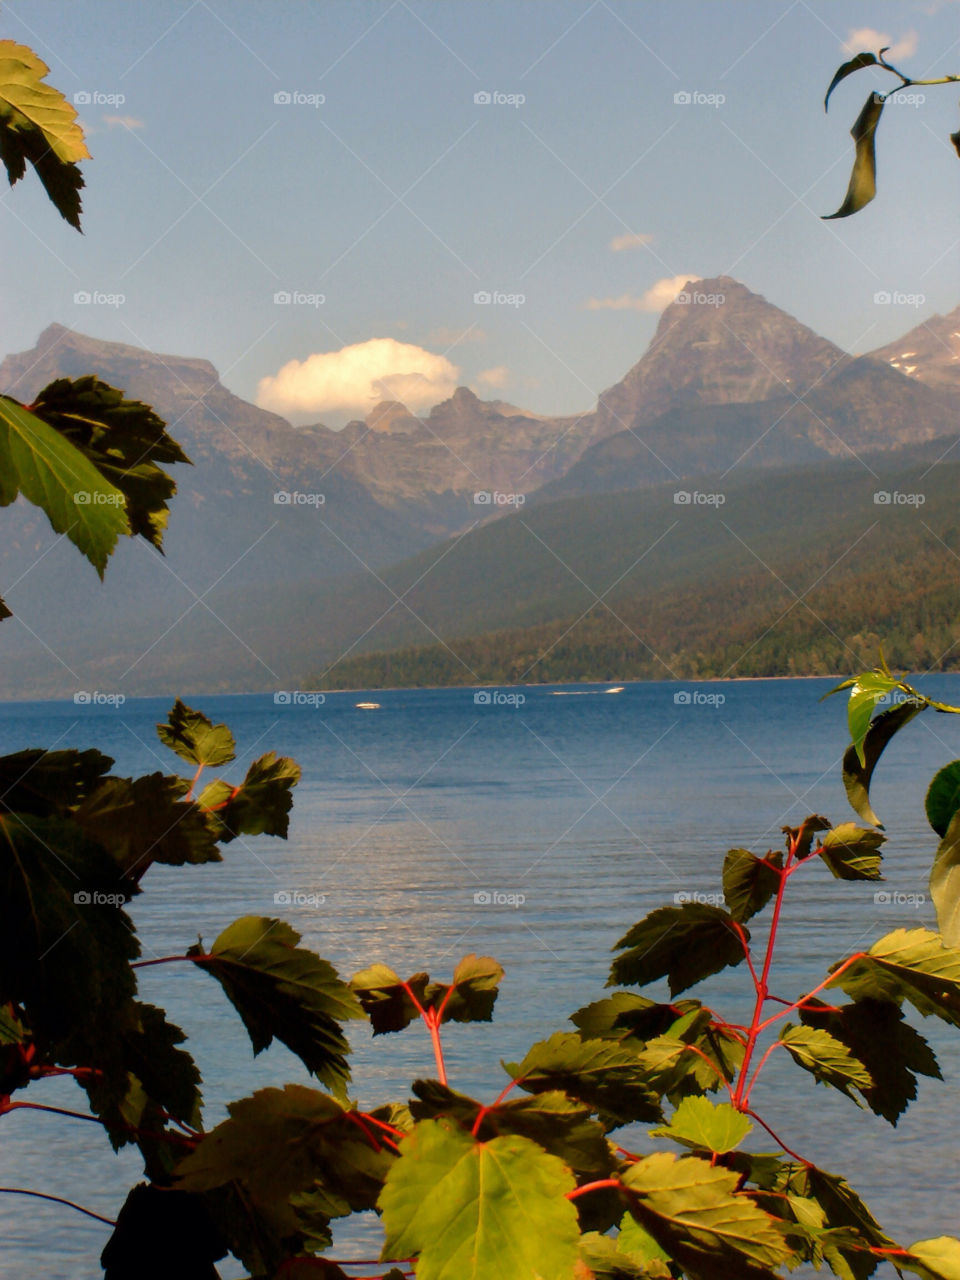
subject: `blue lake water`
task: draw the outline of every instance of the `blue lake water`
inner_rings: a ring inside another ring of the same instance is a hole
[[[346,976],[374,961],[445,978],[463,953],[496,955],[507,971],[492,1025],[447,1028],[445,1040],[451,1085],[490,1100],[506,1081],[498,1060],[520,1058],[531,1042],[564,1027],[568,1014],[603,994],[612,946],[631,924],[676,894],[718,894],[723,854],[734,845],[762,852],[781,843],[780,828],[815,812],[850,820],[838,768],[847,737],[843,699],[818,702],[830,680],[628,684],[621,693],[525,688],[523,705],[480,703],[466,689],[331,694],[321,706],[275,704],[271,695],[185,698],[234,730],[240,755],[231,777],[269,748],[296,758],[302,767],[288,841],[244,838],[225,847],[222,865],[151,869],[132,911],[146,958],[183,952],[200,934],[208,941],[240,914],[282,915]],[[920,1027],[939,1052],[945,1083],[927,1080],[896,1131],[775,1054],[754,1097],[756,1106],[795,1150],[850,1179],[891,1234],[906,1241],[960,1231],[960,1166],[955,1151],[960,1122],[960,1042],[930,1019]],[[777,993],[794,997],[821,980],[831,962],[898,927],[935,926],[932,907],[896,897],[923,894],[936,839],[923,818],[923,792],[935,768],[960,755],[960,720],[927,712],[896,739],[878,769],[873,799],[891,837],[885,848],[890,903],[876,903],[872,884],[835,882],[819,863],[792,881],[775,971]],[[244,1031],[216,983],[189,965],[143,969],[140,990],[186,1030],[205,1079],[206,1125],[222,1119],[225,1102],[263,1086],[308,1078],[299,1061],[277,1045],[255,1060]],[[132,1149],[116,1157],[95,1126],[34,1112],[18,1112],[3,1119],[0,1185],[42,1189],[114,1217],[140,1169]],[[0,705],[0,748],[97,746],[128,773],[176,770],[178,762],[154,736],[173,699],[131,699],[121,707],[49,702]],[[56,1280],[95,1280],[107,1229],[57,1205],[1,1195],[2,1273]],[[365,1107],[404,1096],[411,1077],[434,1074],[429,1039],[417,1028],[372,1042],[367,1026],[352,1030],[355,1095]],[[698,991],[735,1022],[749,1017],[752,989],[743,967],[716,977]],[[340,1233],[337,1255],[363,1257],[376,1248],[377,1223],[369,1220]],[[85,1095],[67,1080],[33,1086],[31,1099],[84,1110]],[[938,676],[921,684],[933,696],[960,701],[960,677]],[[378,711],[356,709],[364,697],[381,703]],[[224,1265],[224,1280],[241,1275],[240,1267]]]

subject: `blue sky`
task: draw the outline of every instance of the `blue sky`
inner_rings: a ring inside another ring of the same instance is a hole
[[[274,404],[300,422],[342,423],[381,390],[424,408],[457,382],[545,413],[581,411],[640,358],[657,324],[647,293],[672,276],[731,274],[847,349],[865,351],[960,302],[960,166],[947,138],[960,124],[955,88],[927,89],[925,103],[887,109],[878,136],[879,197],[846,222],[821,222],[843,199],[852,157],[851,124],[876,78],[866,71],[839,87],[826,117],[821,97],[853,30],[887,33],[912,76],[960,72],[960,4],[950,1],[860,3],[856,0],[569,0],[443,0],[229,0],[94,0],[18,0],[0,10],[0,35],[30,43],[51,66],[50,80],[68,95],[89,94],[77,109],[90,134],[83,238],[59,221],[32,178],[2,196],[0,352],[24,349],[51,320],[100,337],[211,359],[236,393]],[[923,296],[919,304],[877,306],[878,290]],[[281,367],[314,356],[313,363],[276,382]]]

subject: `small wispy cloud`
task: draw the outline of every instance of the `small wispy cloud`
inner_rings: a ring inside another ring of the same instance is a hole
[[[480,372],[476,378],[476,382],[483,387],[501,389],[507,385],[510,380],[510,371],[508,367],[501,365]]]
[[[653,238],[652,233],[625,233],[613,237],[609,244],[610,250],[617,252],[642,247],[652,242]]]
[[[662,278],[640,295],[625,293],[616,297],[590,298],[586,304],[587,310],[633,310],[650,313],[658,313],[674,302],[678,294],[682,292],[687,284],[702,279],[698,274],[680,274],[675,276]]]
[[[887,48],[886,56],[892,61],[911,57],[916,51],[918,43],[917,31],[911,29],[898,40],[888,33],[869,27],[849,29],[848,37],[842,47],[845,53],[854,54],[861,52],[878,52],[882,48]]]
[[[104,115],[102,118],[104,123],[110,128],[117,127],[121,127],[132,130],[140,129],[145,127],[144,121],[136,117],[129,115]]]

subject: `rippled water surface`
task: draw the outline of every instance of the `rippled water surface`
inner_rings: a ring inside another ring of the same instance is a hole
[[[518,1059],[532,1041],[563,1027],[568,1013],[603,994],[611,946],[639,917],[678,895],[718,894],[723,853],[733,845],[762,852],[780,843],[780,828],[813,812],[849,819],[838,767],[847,736],[842,700],[818,701],[829,681],[752,681],[693,685],[638,682],[613,695],[587,685],[579,695],[528,687],[522,705],[476,703],[471,689],[330,694],[322,707],[275,705],[271,695],[186,698],[235,730],[241,767],[269,748],[296,757],[303,769],[288,840],[248,839],[228,845],[222,865],[152,869],[132,907],[146,957],[180,953],[201,935],[208,941],[239,914],[283,915],[346,975],[379,959],[404,972],[426,969],[441,979],[467,951],[496,955],[507,971],[492,1026],[451,1027],[445,1036],[451,1084],[489,1099],[506,1083],[498,1059]],[[907,1240],[960,1231],[958,1050],[947,1029],[921,1026],[940,1054],[945,1083],[928,1080],[896,1131],[774,1055],[754,1098],[757,1105],[796,1151],[850,1178],[891,1233]],[[906,899],[923,894],[935,840],[923,817],[923,793],[933,770],[960,754],[960,721],[927,713],[895,739],[878,771],[873,798],[891,836],[886,850],[889,902],[874,902],[874,885],[836,883],[819,864],[793,880],[775,970],[777,992],[793,997],[820,981],[828,964],[895,928],[934,924],[931,906]],[[140,990],[185,1028],[204,1075],[207,1125],[223,1117],[225,1102],[265,1085],[308,1078],[298,1060],[277,1046],[254,1060],[243,1029],[216,984],[186,964],[143,969]],[[93,1125],[21,1111],[3,1119],[0,1184],[45,1190],[114,1217],[140,1168],[130,1150],[117,1157]],[[0,705],[0,748],[98,746],[130,774],[173,769],[177,762],[157,741],[153,726],[168,710],[167,700],[141,699],[116,707],[26,703]],[[59,1206],[2,1195],[3,1275],[33,1275],[49,1280],[94,1280],[107,1230]],[[353,1031],[355,1094],[364,1106],[405,1095],[405,1082],[433,1070],[429,1041],[415,1029],[373,1042],[363,1026]],[[702,990],[733,1021],[749,1017],[749,992],[739,969],[711,980]],[[338,1254],[368,1257],[377,1237],[372,1221],[339,1233]],[[30,1098],[83,1109],[84,1095],[68,1082],[50,1081],[32,1088]],[[960,700],[960,677],[937,677],[922,686],[933,695]],[[356,708],[364,698],[381,703],[376,711]],[[241,1275],[240,1267],[223,1266],[224,1280]]]

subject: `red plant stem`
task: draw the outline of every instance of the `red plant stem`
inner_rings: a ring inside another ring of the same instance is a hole
[[[595,1190],[607,1188],[614,1188],[619,1189],[621,1185],[619,1179],[613,1178],[608,1178],[584,1184],[566,1193],[565,1196],[568,1200],[573,1200],[584,1194]]]
[[[360,1114],[354,1111],[346,1111],[344,1116],[361,1130],[371,1145],[374,1151],[379,1153],[381,1149],[381,1143],[375,1134],[371,1133]]]
[[[740,923],[736,921],[732,921],[733,926],[739,938],[749,970],[755,986],[755,990],[759,993],[760,987],[760,981],[756,973],[751,953],[744,929]]]
[[[750,1094],[762,1068],[766,1062],[775,1050],[782,1045],[782,1041],[777,1040],[767,1047],[767,1048],[754,1071],[753,1076],[746,1088],[744,1092],[744,1098],[745,1104],[749,1102]]]
[[[96,1213],[70,1200],[37,1191],[20,1188],[0,1187],[0,1193],[21,1195],[39,1198],[64,1205],[112,1227],[116,1227],[116,1221]]]
[[[764,1004],[768,995],[768,980],[774,952],[780,915],[790,867],[795,851],[795,842],[792,842],[784,869],[778,870],[779,882],[768,938],[762,973],[756,987],[756,997],[754,1011],[747,1037],[747,1044],[738,1079],[736,1092],[733,1098],[733,1105],[742,1110],[745,1109],[744,1093],[750,1065],[760,1029]]]
[[[698,1046],[690,1044],[686,1044],[685,1049],[698,1055],[711,1067],[726,1089],[731,1099],[731,1102],[735,1102],[733,1093],[721,1069]]]
[[[439,1019],[436,1011],[432,1009],[425,1012],[424,1019],[429,1031],[434,1051],[437,1070],[437,1078],[442,1085],[447,1086],[447,1077],[439,1029]]]
[[[396,1138],[401,1139],[406,1136],[403,1131],[390,1124],[380,1120],[368,1113],[362,1112],[356,1113],[361,1115],[369,1122],[385,1132]]]
[[[779,1011],[759,1024],[758,1028],[760,1032],[769,1025],[793,1011],[802,1007],[813,997],[832,983],[846,969],[856,961],[864,957],[868,953],[858,952],[844,960],[823,982],[796,1001]]]
[[[191,781],[189,789],[185,797],[186,802],[192,799],[194,790],[197,783],[205,766],[203,763],[200,763]]]
[[[812,1166],[811,1162],[805,1159],[786,1145],[769,1125],[754,1111],[747,1107],[743,1107],[744,1113],[748,1115],[759,1123],[788,1155],[808,1168]]]

